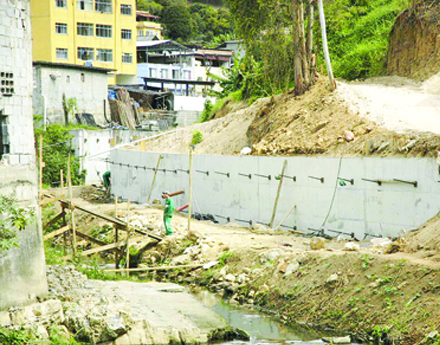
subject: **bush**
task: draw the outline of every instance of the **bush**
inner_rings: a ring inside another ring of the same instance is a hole
[[[192,145],[196,145],[202,142],[203,138],[202,139],[202,134],[201,132],[196,130],[197,131],[193,131],[193,134],[191,143]]]
[[[213,109],[214,107],[212,103],[209,99],[207,99],[204,104],[204,109],[202,112],[200,120],[201,123],[205,122],[212,118],[213,113]]]
[[[43,161],[47,164],[43,170],[43,183],[50,186],[54,181],[60,181],[60,170],[62,169],[66,178],[67,176],[67,168],[68,154],[71,154],[71,165],[72,185],[80,185],[84,183],[86,171],[80,169],[80,165],[79,158],[74,155],[74,151],[72,148],[71,140],[73,136],[69,134],[69,130],[74,127],[67,127],[60,124],[50,124],[45,131],[40,127],[35,128],[36,144],[37,153],[39,150],[39,138],[41,133],[43,136]]]

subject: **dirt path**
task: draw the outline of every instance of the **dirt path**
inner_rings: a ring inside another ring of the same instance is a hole
[[[436,134],[440,134],[440,95],[438,92],[438,77],[435,76],[422,84],[402,77],[385,77],[375,78],[362,82],[338,82],[337,94],[349,104],[351,109],[356,113],[373,121],[389,130],[399,132],[417,131],[424,132],[431,132]]]

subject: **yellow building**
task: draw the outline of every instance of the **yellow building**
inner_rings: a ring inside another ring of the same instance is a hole
[[[136,0],[31,0],[31,11],[33,42],[33,60],[48,62],[107,68],[115,71],[109,77],[109,84],[136,84]]]
[[[163,38],[162,32],[163,28],[161,24],[156,22],[154,22],[160,18],[149,13],[150,12],[136,11],[137,29],[137,40],[151,40],[155,39],[162,40]]]

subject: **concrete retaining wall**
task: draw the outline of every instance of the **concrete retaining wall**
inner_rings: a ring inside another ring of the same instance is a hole
[[[0,310],[13,306],[25,305],[37,301],[36,297],[44,297],[47,293],[47,286],[45,270],[44,249],[41,228],[36,220],[22,231],[17,230],[19,247],[14,247],[6,251],[0,250]],[[5,195],[18,200],[21,207],[31,207],[36,213],[36,219],[39,219],[37,176],[37,170],[35,165],[18,165],[16,166],[0,166],[0,195]]]
[[[280,174],[284,160],[288,161],[285,176],[296,176],[296,182],[291,178],[284,178],[275,223],[276,225],[294,205],[298,206],[285,221],[284,225],[302,230],[315,229],[324,229],[326,234],[335,235],[330,229],[354,234],[361,240],[366,234],[395,236],[403,229],[408,230],[418,226],[436,214],[440,209],[440,190],[438,162],[429,158],[412,159],[348,158],[218,156],[194,155],[194,211],[229,217],[232,222],[247,225],[246,221],[269,223],[279,182],[274,179],[274,175]],[[154,171],[142,168],[154,168],[159,154],[138,151],[114,150],[110,156],[112,173],[112,192],[116,195],[137,202],[146,202]],[[153,198],[159,199],[162,190],[176,191],[182,189],[188,191],[188,173],[180,171],[176,173],[159,171],[153,191]],[[187,155],[164,154],[160,169],[188,169],[189,160]],[[361,179],[417,181],[417,188],[410,184],[385,182],[380,185]],[[177,207],[188,202],[188,194],[175,197]],[[354,185],[347,181],[345,186],[340,186],[338,177],[354,180]],[[260,177],[254,174],[270,175],[271,179]],[[215,172],[230,173],[229,177]],[[239,174],[251,174],[251,178]],[[119,162],[130,166],[119,166]],[[323,183],[316,178],[324,178]]]
[[[39,210],[38,204],[37,171],[35,165],[35,153],[33,129],[32,96],[32,48],[31,35],[30,4],[29,0],[0,1],[0,133],[0,195],[14,197],[21,206],[32,207],[38,214]],[[47,292],[44,253],[41,226],[36,220],[22,231],[17,231],[19,247],[14,247],[8,250],[0,250],[0,310],[14,306],[23,305],[37,301],[37,296],[43,297]]]

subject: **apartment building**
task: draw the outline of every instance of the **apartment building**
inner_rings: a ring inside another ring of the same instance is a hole
[[[103,68],[113,70],[109,75],[109,84],[131,84],[136,83],[136,0],[31,0],[31,6],[33,33],[33,61],[37,61]]]
[[[137,29],[137,40],[163,40],[163,27],[158,21],[160,17],[152,15],[148,12],[140,11],[136,11]]]

